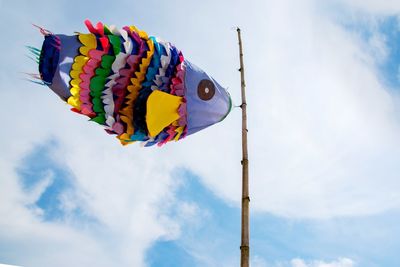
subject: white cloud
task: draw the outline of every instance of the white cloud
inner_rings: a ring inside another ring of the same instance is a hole
[[[384,63],[384,62],[387,58],[389,52],[387,46],[386,41],[387,43],[386,37],[382,34],[376,31],[375,31],[373,35],[369,38],[368,43],[369,48],[371,49],[371,54],[375,57],[375,61]]]
[[[26,204],[30,204],[35,203],[46,190],[53,182],[54,180],[54,174],[52,171],[48,171],[42,176],[44,177],[40,177],[38,174],[40,180],[37,184],[33,185],[35,186],[28,191],[30,192],[26,192],[26,197],[27,201]]]
[[[253,258],[252,256],[251,262],[251,266],[256,267],[268,267],[267,262],[262,258],[257,255],[256,254]]]
[[[308,262],[305,261],[301,259],[293,259],[291,262],[291,266],[294,267],[352,267],[356,266],[354,262],[350,259],[346,258],[340,258],[336,261],[328,262],[316,260]]]
[[[353,260],[345,257],[342,257],[335,260],[330,261],[318,260],[306,260],[299,258],[295,258],[289,261],[279,261],[271,263],[269,262],[267,263],[263,258],[256,255],[252,261],[252,266],[259,267],[315,267],[355,267],[358,265]]]
[[[400,14],[400,3],[396,0],[387,0],[383,1],[371,0],[353,0],[349,1],[343,0],[336,0],[337,2],[341,2],[341,4],[346,5],[352,8],[360,9],[370,13],[376,14],[389,15],[396,15]]]
[[[400,123],[395,111],[400,102],[380,83],[376,60],[388,54],[381,35],[367,43],[337,23],[318,1],[266,1],[241,6],[242,14],[253,14],[242,22],[248,98],[251,208],[291,217],[313,217],[352,216],[377,213],[399,206],[400,198],[397,192],[399,167],[395,160],[400,154],[400,144],[397,137],[400,132]],[[186,160],[186,165],[197,171],[214,191],[233,202],[239,203],[240,197],[240,111],[235,109],[226,122],[190,139],[181,148],[195,150]],[[231,37],[232,46],[230,51],[237,49],[235,39]],[[223,147],[223,152],[215,151],[213,147]],[[203,163],[205,158],[210,162],[207,167]],[[234,98],[238,100],[238,93],[233,91]],[[216,75],[224,76],[221,70]],[[377,58],[377,51],[381,56]]]
[[[399,122],[395,117],[395,104],[392,97],[380,83],[371,56],[362,50],[362,41],[347,33],[345,29],[332,23],[327,16],[321,16],[314,13],[312,3],[308,5],[300,2],[291,9],[281,5],[265,15],[266,34],[273,42],[258,40],[264,45],[253,48],[265,51],[264,61],[257,64],[252,77],[248,83],[250,88],[259,88],[258,94],[263,94],[265,98],[264,102],[249,97],[250,122],[258,133],[250,132],[252,156],[251,160],[253,185],[253,206],[289,216],[304,216],[319,217],[375,213],[388,208],[399,205],[399,198],[393,188],[398,185],[397,172],[397,164],[383,155],[400,155],[399,144],[396,137],[399,132]],[[260,80],[265,71],[268,78],[265,89],[260,88],[255,81]],[[279,21],[289,17],[291,21]],[[390,194],[390,201],[386,198]]]

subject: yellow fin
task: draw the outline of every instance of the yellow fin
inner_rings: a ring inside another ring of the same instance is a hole
[[[179,119],[178,109],[182,102],[182,97],[172,95],[158,90],[154,90],[149,96],[147,102],[147,106],[146,121],[150,137],[154,137],[158,135],[164,128],[168,126],[175,121]]]

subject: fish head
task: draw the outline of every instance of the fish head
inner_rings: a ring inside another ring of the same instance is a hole
[[[205,72],[195,65],[186,60],[185,61],[185,93],[187,112],[187,134],[192,134],[205,128],[221,121],[228,115],[231,109],[232,105],[231,97],[230,96],[226,89]]]

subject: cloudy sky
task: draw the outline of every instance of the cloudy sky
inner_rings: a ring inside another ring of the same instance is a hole
[[[85,30],[84,19],[122,26],[135,25],[153,35],[175,43],[188,59],[203,68],[230,91],[235,105],[240,105],[237,40],[235,25],[242,27],[248,96],[251,214],[251,262],[253,267],[398,267],[400,246],[400,138],[400,2],[396,0],[330,0],[188,1],[182,0],[160,1],[56,1],[0,0],[1,43],[0,90],[2,125],[0,136],[0,263],[29,267],[66,266],[111,266],[160,267],[193,266],[229,267],[239,265],[241,180],[240,109],[235,107],[225,121],[177,143],[171,143],[161,148],[143,148],[138,145],[123,147],[97,125],[69,111],[69,107],[48,89],[25,81],[22,72],[35,72],[37,67],[26,55],[25,44],[40,47],[43,38],[30,23],[41,25],[55,32],[68,33]]]

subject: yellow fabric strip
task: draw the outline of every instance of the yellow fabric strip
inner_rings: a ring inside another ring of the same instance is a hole
[[[141,30],[140,30],[134,26],[133,25],[129,27],[131,30],[136,32],[137,34],[138,32],[139,37],[146,40],[148,39],[148,36],[146,32]]]
[[[125,133],[119,136],[120,141],[126,140],[130,140],[130,136],[134,134],[133,119],[133,106],[136,99],[142,86],[141,85],[145,78],[146,73],[151,61],[152,57],[154,53],[154,44],[152,40],[148,38],[147,34],[143,31],[138,30],[135,26],[130,26],[130,29],[136,32],[141,38],[146,40],[149,49],[146,54],[146,57],[143,57],[139,66],[139,71],[135,72],[135,78],[130,78],[131,84],[127,87],[128,93],[127,97],[126,95],[125,107],[121,109],[120,113],[121,115],[121,120],[126,124],[127,128]]]
[[[177,132],[177,133],[174,139],[176,141],[178,141],[183,132],[184,128],[185,127],[182,126],[178,127],[176,130],[175,128],[175,132]]]
[[[82,81],[79,76],[83,73],[83,68],[89,59],[88,52],[92,49],[96,49],[97,41],[95,35],[91,34],[78,34],[78,38],[82,45],[79,49],[81,55],[76,56],[72,65],[70,73],[71,80],[70,83],[71,87],[70,91],[71,95],[66,102],[80,111],[81,100],[80,102],[80,86],[79,86]]]

